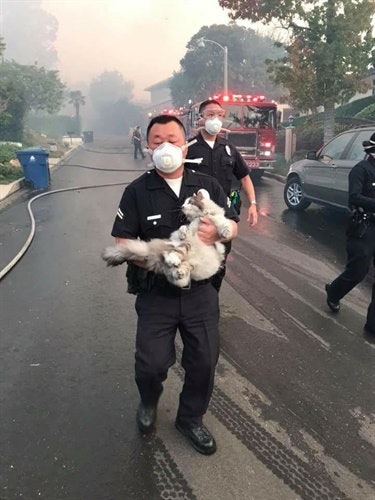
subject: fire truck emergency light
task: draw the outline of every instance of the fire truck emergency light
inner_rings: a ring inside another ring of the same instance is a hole
[[[240,94],[233,94],[229,95],[215,95],[209,99],[219,100],[220,101],[227,102],[231,101],[236,102],[250,102],[255,103],[260,102],[264,102],[266,98],[264,95],[241,94]]]

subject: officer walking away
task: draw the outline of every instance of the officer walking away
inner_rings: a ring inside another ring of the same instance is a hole
[[[142,150],[142,138],[140,128],[140,126],[136,126],[133,132],[132,139],[134,147],[134,159],[137,159],[138,152],[139,152],[143,160],[145,156]]]
[[[325,286],[327,294],[327,303],[332,312],[338,313],[340,309],[340,300],[366,277],[372,260],[375,256],[375,132],[369,140],[363,142],[364,149],[368,156],[366,160],[361,161],[353,167],[349,175],[349,208],[353,211],[347,229],[347,261],[345,270],[331,283]],[[372,298],[368,309],[366,323],[363,329],[368,333],[375,335],[375,281],[372,288]]]
[[[168,370],[176,362],[175,337],[178,328],[183,343],[182,366],[185,371],[185,378],[179,402],[175,425],[199,453],[210,455],[216,451],[216,442],[202,420],[207,410],[213,389],[215,369],[219,354],[219,334],[218,329],[219,313],[218,294],[210,280],[193,281],[188,289],[174,287],[164,277],[145,270],[140,262],[129,262],[128,267],[128,291],[137,294],[135,305],[138,318],[137,324],[135,362],[135,378],[140,396],[140,403],[137,412],[137,426],[142,433],[152,432],[155,428],[158,401],[161,395]],[[185,200],[201,189],[207,190],[213,200],[225,209],[226,216],[231,219],[233,236],[237,235],[238,216],[232,207],[228,206],[226,195],[217,180],[212,177],[184,168],[183,164],[186,151],[185,128],[175,116],[163,115],[152,118],[147,129],[147,139],[155,168],[143,174],[126,188],[123,194],[112,231],[117,241],[125,245],[129,239],[149,240],[153,238],[167,238],[186,221],[181,209]],[[209,245],[219,240],[216,228],[208,218],[202,217],[198,235],[203,242]]]
[[[247,220],[250,226],[256,226],[258,219],[255,192],[254,187],[249,174],[249,170],[239,151],[224,138],[218,135],[221,130],[225,115],[225,111],[217,100],[207,100],[200,103],[199,112],[202,118],[200,122],[203,126],[195,138],[197,142],[189,147],[187,154],[187,159],[193,159],[202,158],[201,163],[193,166],[185,165],[189,168],[192,168],[216,178],[219,182],[239,213],[241,201],[238,192],[232,189],[232,183],[233,177],[240,181],[241,187],[247,198],[249,203],[249,207],[247,215]],[[214,283],[219,291],[225,274],[225,266],[224,264],[214,279]],[[226,258],[229,253],[231,248],[230,242],[226,246]]]

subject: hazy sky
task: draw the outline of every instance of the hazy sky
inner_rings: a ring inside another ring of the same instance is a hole
[[[218,0],[42,0],[42,8],[55,16],[59,24],[56,46],[58,53],[61,78],[69,84],[90,80],[105,70],[119,70],[126,80],[133,81],[135,99],[149,99],[149,92],[144,92],[144,88],[172,75],[173,70],[179,70],[179,61],[184,55],[187,42],[204,25],[227,24],[229,20],[227,13],[219,7]]]

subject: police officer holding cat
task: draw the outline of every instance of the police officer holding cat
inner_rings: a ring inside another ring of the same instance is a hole
[[[256,226],[258,219],[255,192],[254,187],[249,175],[249,170],[238,150],[224,138],[218,135],[222,128],[225,111],[218,100],[206,100],[201,103],[199,107],[199,113],[202,117],[200,122],[203,126],[195,138],[197,142],[188,148],[187,159],[196,159],[200,158],[203,160],[196,166],[186,166],[215,177],[219,181],[228,197],[230,197],[232,185],[232,181],[234,177],[240,181],[241,187],[247,198],[249,203],[247,218],[250,226]],[[225,264],[213,280],[215,286],[219,290],[225,274]],[[226,246],[226,253],[229,254],[231,247],[230,242]],[[239,196],[235,191],[234,196]]]
[[[217,292],[209,279],[194,281],[186,288],[179,288],[169,283],[164,276],[155,274],[142,268],[142,262],[128,262],[128,291],[137,294],[135,306],[138,317],[136,335],[135,378],[141,398],[137,413],[137,426],[142,433],[152,432],[155,428],[158,401],[161,395],[168,370],[176,362],[175,337],[178,328],[183,343],[182,366],[185,371],[184,383],[180,396],[175,426],[198,452],[209,455],[216,451],[216,442],[202,420],[207,410],[213,388],[215,369],[219,354],[219,335],[218,331],[219,309]],[[167,238],[185,222],[181,207],[186,199],[201,190],[206,190],[212,200],[225,209],[225,215],[230,221],[233,238],[237,235],[238,216],[227,201],[227,197],[217,180],[212,177],[184,168],[184,159],[186,152],[185,130],[181,122],[174,116],[163,115],[155,117],[150,121],[147,131],[147,140],[155,168],[145,173],[126,187],[122,197],[112,231],[117,241],[124,245],[130,239],[149,240],[155,238]],[[198,232],[199,239],[209,246],[220,240],[215,226],[209,218],[202,217]]]
[[[368,157],[354,166],[349,175],[349,206],[353,211],[347,230],[347,261],[345,270],[331,283],[325,286],[327,294],[327,303],[332,312],[337,313],[340,309],[340,300],[364,279],[368,272],[371,262],[375,257],[375,132],[369,140],[363,142],[364,151],[367,153]],[[365,332],[375,336],[375,281],[372,288],[372,298],[368,309],[366,323],[364,327]]]

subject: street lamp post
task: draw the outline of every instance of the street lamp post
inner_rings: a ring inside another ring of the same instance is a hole
[[[227,46],[223,46],[217,42],[209,39],[205,38],[201,39],[199,44],[200,46],[204,46],[206,42],[212,43],[216,45],[223,50],[224,54],[224,94],[226,95],[228,92],[228,50]]]

